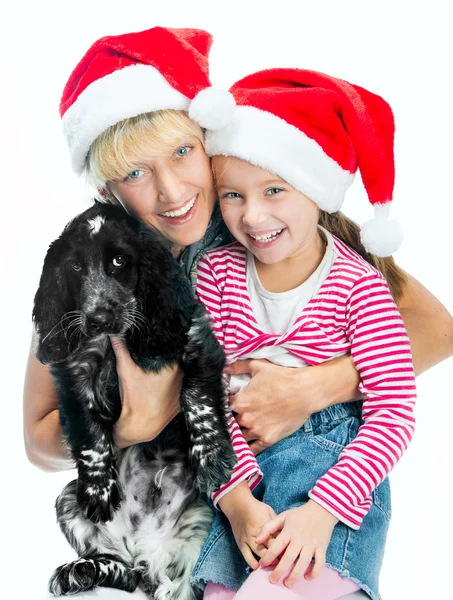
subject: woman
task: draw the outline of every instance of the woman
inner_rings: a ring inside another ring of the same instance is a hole
[[[74,70],[63,93],[61,112],[74,167],[77,172],[83,172],[105,200],[119,204],[145,223],[159,230],[172,244],[174,255],[179,258],[188,276],[193,276],[198,259],[206,250],[229,242],[230,238],[220,218],[209,160],[204,150],[202,129],[196,122],[205,88],[209,87],[207,57],[211,41],[210,35],[203,31],[154,28],[145,32],[103,38],[93,45]],[[253,451],[257,453],[296,431],[312,413],[334,404],[356,398],[359,379],[350,358],[343,357],[315,368],[291,369],[256,360],[238,362],[230,368],[231,372],[252,374],[251,384],[231,398],[232,407]],[[158,374],[145,374],[134,364],[120,340],[113,340],[123,406],[115,431],[115,441],[118,448],[153,439],[176,416],[182,375],[177,368]],[[59,421],[57,395],[48,368],[37,361],[32,348],[27,367],[24,397],[24,426],[26,451],[31,462],[46,470],[61,470],[73,467],[63,442]],[[408,274],[398,304],[411,340],[415,370],[419,374],[453,354],[453,320],[443,306]],[[396,268],[391,258],[377,264],[387,278]],[[344,236],[355,230],[349,221]],[[212,127],[212,121],[200,124]]]

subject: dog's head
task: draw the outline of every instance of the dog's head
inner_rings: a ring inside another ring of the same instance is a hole
[[[176,311],[181,308],[179,297],[183,278],[178,266],[172,257],[168,245],[163,239],[130,216],[120,207],[98,203],[75,218],[65,227],[60,237],[51,244],[46,256],[38,290],[35,296],[33,313],[38,339],[37,358],[46,364],[61,361],[88,339],[106,335],[135,336],[144,343],[159,329],[170,327]]]

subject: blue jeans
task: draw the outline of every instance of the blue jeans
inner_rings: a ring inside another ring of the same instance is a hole
[[[337,462],[341,452],[356,436],[361,423],[361,402],[353,402],[331,407],[312,415],[298,431],[259,454],[257,458],[263,473],[263,479],[253,492],[256,498],[270,505],[277,513],[294,508],[308,501],[308,493],[322,475]],[[387,478],[373,493],[373,503],[359,530],[354,530],[339,522],[334,530],[327,552],[326,565],[338,571],[341,576],[354,580],[373,600],[380,600],[378,581],[382,563],[391,510],[390,487]],[[251,571],[237,547],[228,520],[221,512],[216,511],[215,519],[192,575],[192,582],[202,588],[209,580],[236,590],[240,587]]]

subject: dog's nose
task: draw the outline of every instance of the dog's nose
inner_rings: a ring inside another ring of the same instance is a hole
[[[100,310],[96,312],[89,315],[87,319],[90,326],[93,330],[98,331],[105,331],[111,325],[113,318],[111,313],[107,311],[102,311]]]

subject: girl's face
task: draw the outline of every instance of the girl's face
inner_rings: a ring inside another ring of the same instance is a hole
[[[319,213],[317,205],[304,195],[296,190],[279,177],[265,170],[237,158],[215,156],[213,160],[213,169],[216,176],[218,194],[223,217],[227,226],[235,238],[252,253],[262,264],[274,264],[290,258],[296,258],[311,248],[318,236],[317,228]]]
[[[215,193],[210,162],[199,139],[189,135],[185,141],[173,151],[137,164],[136,168],[120,180],[108,182],[107,188],[127,211],[145,224],[157,230],[173,243],[175,256],[187,246],[200,240],[205,233],[211,216],[215,201]]]

